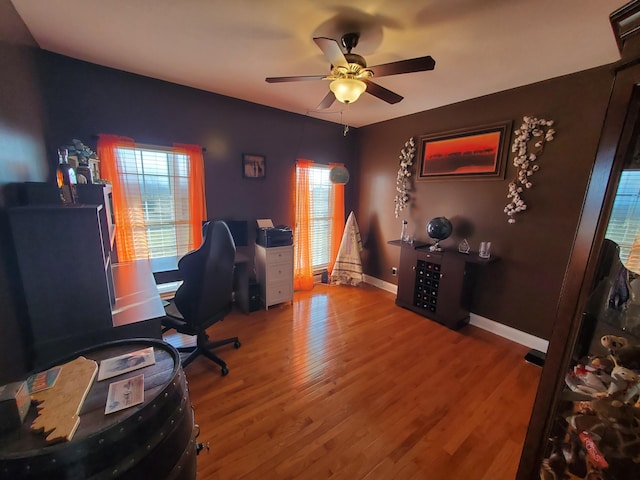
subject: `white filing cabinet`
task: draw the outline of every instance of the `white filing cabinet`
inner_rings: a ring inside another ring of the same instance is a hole
[[[267,248],[260,245],[256,245],[255,264],[258,281],[260,285],[261,297],[266,309],[272,305],[288,301],[293,302],[293,245]]]

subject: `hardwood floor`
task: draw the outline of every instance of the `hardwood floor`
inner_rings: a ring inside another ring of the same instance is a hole
[[[527,348],[469,325],[458,333],[394,305],[394,295],[368,285],[357,287],[317,285],[312,292],[296,293],[294,305],[286,304],[246,315],[235,312],[209,330],[212,339],[239,335],[242,348],[224,347],[217,351],[231,369],[227,377],[220,376],[218,367],[202,356],[185,369],[196,421],[202,431],[198,441],[210,441],[211,452],[203,451],[198,458],[198,479],[347,479],[510,480],[514,478],[541,370],[523,361]]]

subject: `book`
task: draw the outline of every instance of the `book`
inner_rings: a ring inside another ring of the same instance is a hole
[[[98,374],[98,381],[100,381],[155,364],[155,359],[153,347],[149,347],[144,349],[103,360],[100,362],[100,366]]]
[[[144,375],[140,374],[120,381],[111,383],[109,387],[105,411],[105,415],[125,409],[144,402]]]

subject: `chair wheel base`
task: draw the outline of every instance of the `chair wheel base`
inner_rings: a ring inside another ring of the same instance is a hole
[[[224,368],[221,368],[221,376],[223,376],[223,377],[228,375],[229,371],[230,370],[226,367],[222,367]]]

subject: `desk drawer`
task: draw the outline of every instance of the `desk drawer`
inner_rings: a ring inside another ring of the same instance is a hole
[[[266,293],[266,297],[268,304],[267,306],[282,302],[291,300],[293,296],[292,287],[291,281],[284,281],[282,282],[275,282],[271,283],[267,286]]]
[[[269,248],[265,249],[266,253],[266,257],[265,262],[267,266],[287,262],[292,264],[292,246],[286,246],[284,247],[277,247]]]
[[[293,277],[293,267],[291,262],[286,263],[280,263],[267,266],[267,283],[286,281],[291,282]]]

